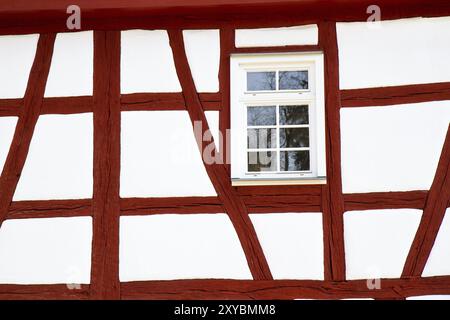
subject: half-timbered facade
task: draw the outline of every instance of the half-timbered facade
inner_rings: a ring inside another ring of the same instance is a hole
[[[450,296],[450,4],[446,1],[383,1],[347,0],[326,2],[313,0],[78,1],[80,27],[68,28],[77,11],[66,10],[72,2],[39,0],[30,4],[20,1],[0,5],[0,293],[0,299],[349,299],[353,298],[396,299]]]

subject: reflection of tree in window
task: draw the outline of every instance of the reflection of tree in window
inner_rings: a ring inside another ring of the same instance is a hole
[[[276,125],[276,106],[265,106],[261,107],[247,107],[247,126],[259,126]]]
[[[308,71],[280,71],[279,74],[279,89],[282,90],[289,90],[308,89]]]
[[[305,148],[309,147],[309,128],[280,128],[280,148]]]
[[[247,75],[247,90],[250,91],[256,91],[275,90],[276,88],[276,73],[274,72],[248,72]]]
[[[310,171],[310,162],[309,151],[281,151],[280,154],[280,167],[281,171]]]
[[[308,124],[309,122],[308,107],[307,105],[293,105],[291,106],[281,106],[279,107],[280,119],[280,125],[287,125],[304,124]]]

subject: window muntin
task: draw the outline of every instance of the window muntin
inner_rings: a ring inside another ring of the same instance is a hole
[[[231,153],[232,161],[231,165],[233,181],[240,180],[306,179],[325,178],[324,90],[323,85],[323,53],[290,54],[263,54],[233,55],[231,59],[231,124],[232,132]]]
[[[309,120],[309,105],[303,104],[301,105],[252,106],[247,106],[247,173],[268,172],[310,172],[310,150],[311,144],[310,139]]]

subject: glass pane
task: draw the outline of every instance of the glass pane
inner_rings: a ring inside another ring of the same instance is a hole
[[[274,72],[247,72],[247,90],[250,91],[275,90],[276,88],[276,73]]]
[[[309,128],[280,128],[280,148],[296,148],[309,147]]]
[[[305,71],[280,71],[279,74],[279,89],[282,90],[289,90],[308,89],[308,71],[304,70]]]
[[[280,171],[310,171],[310,155],[309,151],[280,151]]]
[[[304,124],[308,124],[309,122],[308,106],[306,105],[298,105],[296,106],[281,106],[279,107],[280,119],[280,125],[289,125]]]
[[[276,125],[276,106],[265,106],[263,107],[247,107],[247,126],[259,126]]]
[[[266,151],[262,152],[248,152],[248,172],[256,172],[273,171],[277,171],[276,156],[277,152]]]
[[[276,148],[276,129],[270,129],[262,128],[260,129],[248,129],[247,132],[248,148],[253,149],[259,149]]]

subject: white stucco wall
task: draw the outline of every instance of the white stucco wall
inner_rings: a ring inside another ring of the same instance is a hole
[[[34,59],[39,35],[33,34],[34,35],[10,36],[0,36],[0,99],[7,98],[22,98],[25,92],[28,80],[28,78]]]
[[[82,284],[90,282],[92,227],[92,219],[88,217],[79,217],[75,218],[28,219],[20,220],[8,220],[3,223],[0,232],[0,283],[15,284],[45,284],[49,283],[72,284]]]
[[[44,115],[39,117],[30,146],[28,154],[13,200],[73,199],[92,198],[93,180],[93,119],[92,114],[60,115]]]
[[[120,281],[127,281],[153,279],[158,280],[204,278],[225,278],[248,279],[252,278],[242,249],[237,236],[227,215],[223,214],[200,214],[198,215],[164,215],[125,217],[121,217],[120,240]]]
[[[93,31],[86,32],[66,33],[58,33],[55,42],[53,55],[45,92],[45,97],[66,96],[75,96],[92,95],[93,85]]]
[[[379,107],[347,108],[341,109],[342,176],[343,188],[344,193],[422,190],[428,190],[433,180],[450,120],[450,101],[439,101],[414,104]]]
[[[342,89],[377,87],[450,81],[450,64],[448,60],[450,53],[450,16],[441,18],[419,18],[390,21],[380,21],[380,28],[374,28],[365,22],[353,23],[337,23],[337,29],[339,52],[340,84]]]

